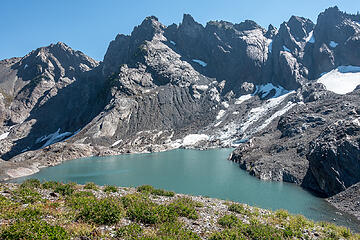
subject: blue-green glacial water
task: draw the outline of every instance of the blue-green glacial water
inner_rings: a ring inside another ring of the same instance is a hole
[[[135,154],[105,157],[91,157],[69,161],[57,166],[43,169],[38,173],[15,181],[22,181],[28,178],[36,178],[42,180],[52,180],[66,182],[70,181],[82,184],[93,182],[99,185],[114,185],[128,187],[133,187],[146,184],[180,193],[206,196],[245,203],[255,206],[274,210],[279,209],[285,209],[294,214],[301,214],[316,221],[325,220],[350,227],[355,230],[359,230],[359,223],[353,218],[336,210],[323,199],[317,197],[293,184],[278,182],[261,181],[239,168],[238,164],[226,160],[232,149],[216,149],[203,151],[178,149],[166,152],[146,154]]]

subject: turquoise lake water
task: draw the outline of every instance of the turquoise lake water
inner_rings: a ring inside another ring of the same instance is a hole
[[[99,185],[114,185],[128,187],[134,187],[146,184],[180,193],[206,196],[245,203],[255,206],[274,210],[279,209],[285,209],[294,214],[300,214],[317,221],[325,220],[350,227],[354,230],[359,231],[359,222],[350,216],[339,212],[324,200],[315,196],[299,187],[293,184],[278,182],[262,181],[250,175],[239,168],[238,164],[226,160],[232,149],[216,149],[203,151],[179,149],[167,152],[144,154],[134,154],[105,157],[92,157],[68,161],[58,166],[42,169],[38,174],[15,180],[20,181],[30,178],[36,178],[42,180],[52,180],[66,182],[72,181],[81,184],[88,182],[93,182]]]

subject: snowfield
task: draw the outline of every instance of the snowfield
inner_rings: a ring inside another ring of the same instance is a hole
[[[246,95],[244,95],[238,98],[235,102],[236,105],[238,105],[250,99],[251,99],[252,95],[250,94]]]
[[[275,91],[275,95],[271,98],[276,98],[285,94],[291,92],[285,89],[281,86],[275,86],[271,83],[268,83],[264,85],[260,85],[256,86],[256,91],[255,89],[254,95],[260,94],[260,97],[265,97],[274,89]]]
[[[190,146],[195,144],[201,141],[205,141],[209,140],[209,136],[204,134],[190,134],[186,136],[183,140],[182,145],[185,146]]]
[[[0,140],[6,139],[8,136],[10,132],[6,132],[0,135]]]
[[[328,90],[338,94],[346,94],[353,91],[357,86],[358,85],[360,85],[360,67],[358,66],[339,66],[339,67],[327,73],[323,73],[321,77],[317,80],[317,82],[322,83],[326,88]]]
[[[313,31],[311,31],[308,36],[305,40],[306,42],[314,44],[312,43],[315,43],[315,38],[313,34]]]

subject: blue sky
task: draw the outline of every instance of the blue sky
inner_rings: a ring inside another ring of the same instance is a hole
[[[360,10],[360,0],[246,0],[183,0],[179,1],[161,0],[42,0],[0,0],[0,59],[25,55],[36,48],[60,41],[64,42],[74,49],[82,51],[86,54],[98,60],[102,60],[110,41],[119,33],[130,34],[134,26],[139,25],[146,16],[155,15],[165,25],[181,22],[183,13],[189,13],[199,22],[205,25],[210,20],[225,20],[233,22],[240,22],[250,18],[266,28],[270,23],[276,26],[289,19],[291,15],[304,16],[316,22],[317,15],[326,8],[336,5],[343,11],[354,13]]]

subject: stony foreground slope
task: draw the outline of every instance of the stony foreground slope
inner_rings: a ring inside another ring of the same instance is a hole
[[[20,185],[10,184],[0,184],[0,239],[7,239],[346,239],[360,239],[360,235],[355,235],[348,229],[323,222],[315,223],[306,219],[302,216],[292,216],[282,209],[274,212],[232,202],[198,196],[189,196],[154,188],[150,186],[142,186],[135,189],[131,188],[120,188],[113,186],[102,187],[89,183],[84,186],[69,183],[65,184],[53,182],[40,183],[36,180],[28,180]]]

